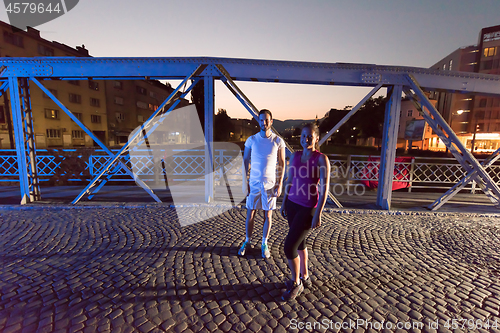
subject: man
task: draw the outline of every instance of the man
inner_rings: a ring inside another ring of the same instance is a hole
[[[255,213],[255,209],[263,209],[265,213],[265,217],[261,249],[263,258],[270,258],[270,253],[267,242],[272,223],[272,212],[276,207],[276,199],[281,195],[285,161],[285,144],[283,140],[271,131],[273,121],[271,111],[264,109],[259,112],[259,120],[260,132],[248,138],[245,143],[244,158],[244,178],[248,183],[247,187],[249,191],[246,201],[247,214],[246,221],[246,239],[239,250],[238,254],[243,256],[248,249],[251,248],[251,237],[253,232]],[[251,164],[250,177],[248,181],[249,164]],[[278,162],[278,173],[276,176],[276,162]]]

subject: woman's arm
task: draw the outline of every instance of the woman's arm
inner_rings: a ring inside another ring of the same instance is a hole
[[[295,151],[291,156],[289,161],[289,165],[287,175],[287,177],[284,182],[283,193],[284,193],[281,207],[280,212],[283,217],[286,218],[285,204],[288,196],[289,189],[292,183],[294,173],[290,166],[292,165],[292,162],[295,156]]]
[[[319,184],[318,188],[319,196],[317,207],[312,221],[312,228],[314,229],[321,226],[321,219],[322,211],[326,203],[327,195],[329,190],[330,180],[330,165],[328,157],[325,155],[321,155],[318,162],[320,169],[320,175]]]

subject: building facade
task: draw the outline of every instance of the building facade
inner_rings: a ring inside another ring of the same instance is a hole
[[[30,92],[35,138],[36,148],[93,146],[93,140],[74,122],[36,85],[30,85]],[[47,80],[42,82],[45,87],[63,104],[79,118],[96,136],[106,143],[108,128],[105,101],[105,88],[102,83],[90,80],[66,81],[57,81]],[[38,57],[51,56],[74,57],[90,57],[84,46],[73,48],[57,42],[52,42],[42,38],[38,30],[29,27],[26,32],[14,29],[8,24],[0,21],[0,27],[2,31],[2,36],[0,40],[0,57]],[[9,95],[5,94],[0,100],[0,142],[2,148],[13,148],[12,137],[12,126],[9,122],[10,111],[6,106],[9,102]]]
[[[160,105],[174,90],[168,83],[164,84],[155,80],[140,81],[142,80],[107,80],[102,83],[106,85],[106,106],[109,125],[109,146],[120,146],[126,143],[131,132],[146,121],[157,109]],[[187,143],[188,138],[186,138],[174,133],[162,133],[161,142],[178,143]],[[187,100],[183,99],[176,107],[179,108],[190,104]],[[160,139],[160,133],[155,133],[155,137]]]
[[[128,139],[128,135],[136,128],[144,123],[159,106],[174,90],[169,84],[153,80],[94,80],[90,78],[82,80],[46,80],[42,82],[45,87],[106,145],[113,147],[123,145]],[[30,84],[30,92],[36,148],[92,147],[96,145],[86,133],[62,111],[58,105],[36,85]],[[38,30],[28,27],[27,31],[12,28],[9,24],[0,21],[1,34],[0,41],[0,57],[58,57],[90,57],[89,52],[84,46],[73,48],[57,42],[43,39]],[[0,149],[14,148],[12,121],[9,107],[9,96],[8,91],[0,100]],[[177,107],[188,105],[188,101],[183,99]],[[173,142],[168,139],[164,142]]]
[[[468,149],[478,152],[488,153],[500,148],[500,98],[477,95],[460,94],[440,92],[433,92],[431,96],[437,100],[436,107]],[[462,47],[442,59],[430,68],[439,70],[451,70],[499,75],[500,71],[500,25],[484,28],[480,31],[477,45]],[[445,146],[441,144],[438,150],[444,150]]]

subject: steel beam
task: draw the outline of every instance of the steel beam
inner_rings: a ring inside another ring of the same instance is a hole
[[[204,96],[205,116],[204,123],[205,145],[205,202],[209,203],[213,201],[214,197],[214,161],[213,132],[214,110],[214,80],[213,76],[204,76]]]
[[[29,188],[29,201],[32,202],[41,200],[40,186],[37,171],[36,152],[35,137],[30,95],[29,82],[27,78],[20,78],[21,85],[20,86],[22,94],[21,99],[21,103],[24,129],[25,139],[25,145],[27,161],[27,176]]]
[[[423,107],[420,108],[424,118],[446,146],[459,162],[467,173],[472,173],[472,171],[477,171],[473,175],[474,179],[483,191],[496,206],[500,205],[500,190],[496,184],[482,166],[460,141],[454,132],[447,123],[439,112],[434,107],[425,94],[414,77],[408,73],[407,78],[408,84],[418,98]],[[408,91],[409,96],[412,97],[412,93]]]
[[[95,143],[103,149],[109,156],[113,157],[115,156],[110,149],[95,136],[93,132],[89,129],[62,103],[42,84],[35,78],[30,78],[30,80],[36,84],[41,90],[69,116],[83,131],[93,139]],[[133,173],[124,162],[118,161],[119,165],[116,170],[117,171],[122,168],[124,169],[127,174],[133,178],[135,178]],[[142,188],[146,187],[146,192],[148,192],[146,183],[145,185],[140,179],[139,183]],[[93,193],[97,193],[97,192],[100,187],[94,189]],[[87,195],[92,192],[87,191]]]
[[[463,178],[444,194],[430,205],[428,207],[429,209],[434,211],[438,209],[452,198],[463,189],[467,186],[467,184],[473,180],[478,171],[474,170],[469,173]],[[481,162],[481,166],[485,169],[489,167],[495,163],[500,157],[500,147],[482,163]]]
[[[129,140],[115,156],[102,167],[101,171],[87,186],[73,201],[72,204],[76,204],[85,194],[90,194],[90,190],[99,182],[102,183],[101,177],[106,174],[110,176],[116,171],[114,170],[110,175],[110,170],[112,166],[130,147],[134,141],[139,139],[141,131],[137,131],[133,137],[129,139]],[[197,74],[207,66],[200,65],[188,76],[187,76],[151,116],[141,127],[146,129],[156,116],[162,111],[164,107],[172,101],[183,86],[196,74]],[[145,183],[143,187],[147,192],[157,202],[162,202]],[[98,191],[102,187],[101,183],[96,189]],[[138,178],[134,176],[134,179],[141,182]],[[95,190],[92,194],[96,194]]]
[[[387,86],[404,84],[406,74],[412,74],[424,89],[439,90],[450,92],[475,93],[499,95],[500,87],[500,77],[496,75],[464,72],[444,71],[422,68],[399,66],[384,66],[369,64],[322,63],[206,57],[138,58],[96,58],[84,57],[80,58],[52,57],[34,57],[32,58],[2,58],[0,65],[7,67],[0,76],[34,77],[47,78],[83,79],[90,78],[96,79],[135,78],[181,79],[188,75],[201,63],[212,65],[220,64],[230,73],[233,80],[330,85],[363,86],[373,86],[380,84]]]
[[[388,89],[388,98],[386,105],[384,120],[383,136],[378,185],[376,205],[383,209],[389,210],[391,205],[392,191],[392,186],[394,175],[394,171],[396,152],[398,129],[400,114],[402,91],[402,84]]]
[[[20,101],[18,78],[16,77],[8,77],[12,113],[13,119],[16,152],[19,174],[21,198],[21,204],[27,204],[30,200],[30,193],[27,168],[28,162],[25,145],[23,119]]]

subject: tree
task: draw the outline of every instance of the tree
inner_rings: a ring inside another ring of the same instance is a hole
[[[347,142],[351,143],[355,143],[357,138],[367,138],[371,137],[380,138],[382,137],[382,132],[384,119],[386,98],[382,96],[375,98],[371,98],[344,124],[340,127],[338,132],[332,135],[332,139],[333,143],[344,144]],[[346,115],[351,111],[348,106],[343,110],[331,109],[328,116],[320,125],[320,129],[321,133],[326,133],[332,128]]]
[[[200,80],[193,88],[191,91],[191,101],[195,104],[202,129],[204,130],[205,108],[204,86],[204,80]]]
[[[231,132],[234,132],[234,125],[231,120],[231,118],[227,115],[227,111],[224,109],[218,109],[217,113],[214,117],[214,141],[231,141]]]

